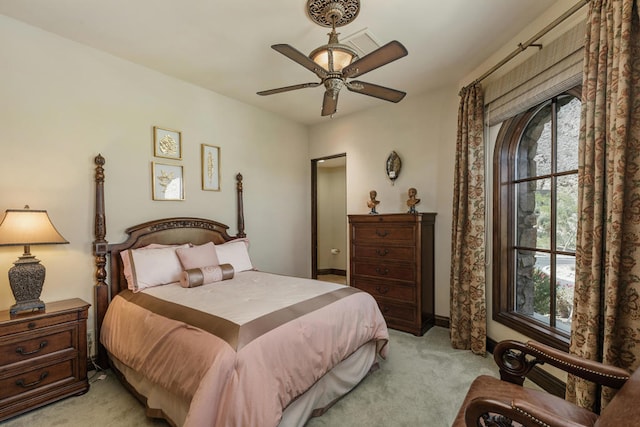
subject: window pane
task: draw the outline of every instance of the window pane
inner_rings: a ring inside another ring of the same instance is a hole
[[[545,249],[550,249],[551,209],[551,193],[550,189],[551,181],[549,178],[526,182],[517,184],[517,206],[516,219],[517,245],[523,247]]]
[[[574,96],[563,96],[558,99],[557,128],[557,171],[560,172],[578,169],[578,144],[580,125],[580,115],[581,103],[579,99]]]
[[[575,277],[575,256],[557,255],[556,260],[556,327],[565,331],[570,332],[571,326],[571,315],[573,307],[573,301]]]
[[[557,178],[556,206],[556,249],[562,251],[568,251],[575,252],[576,246],[578,217],[577,213],[578,209],[578,177],[576,173],[571,175],[561,176]]]
[[[550,312],[550,278],[549,273],[550,255],[546,253],[527,251],[516,251],[516,265],[515,310],[517,313],[531,317],[550,326],[549,314]]]
[[[518,179],[547,175],[551,173],[551,140],[552,136],[551,129],[551,105],[547,104],[536,113],[530,120],[525,129],[518,145],[516,170]]]

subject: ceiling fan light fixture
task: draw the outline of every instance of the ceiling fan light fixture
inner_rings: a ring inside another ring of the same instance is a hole
[[[331,44],[324,45],[314,50],[309,56],[315,63],[331,73],[336,72],[341,72],[343,68],[351,64],[354,60],[358,59],[358,55],[353,49],[348,46],[337,43],[329,43]]]

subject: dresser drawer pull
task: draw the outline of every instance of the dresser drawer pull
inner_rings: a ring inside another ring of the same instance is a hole
[[[24,356],[35,354],[39,352],[48,345],[48,344],[47,340],[43,340],[45,341],[40,342],[39,346],[40,347],[32,351],[25,351],[23,347],[20,347],[16,348],[16,352]]]
[[[390,272],[389,271],[387,268],[381,269],[380,267],[376,267],[375,271],[379,274],[382,275],[386,275]]]
[[[385,237],[389,234],[388,233],[385,229],[385,231],[382,231],[376,230],[376,235],[380,237]]]
[[[390,307],[386,306],[382,307],[382,312],[385,313],[389,312],[390,311]]]
[[[386,256],[389,252],[386,248],[382,250],[378,249],[376,249],[376,252],[378,256]]]
[[[33,329],[38,325],[34,322],[29,322],[27,326],[28,326],[28,329]]]
[[[375,288],[378,293],[382,294],[386,294],[389,290],[390,289],[386,286],[382,287],[380,286],[378,286]]]
[[[18,386],[25,388],[29,388],[37,385],[41,383],[48,375],[48,371],[44,371],[44,372],[40,374],[39,380],[26,384],[24,383],[24,379],[17,380],[15,383]]]

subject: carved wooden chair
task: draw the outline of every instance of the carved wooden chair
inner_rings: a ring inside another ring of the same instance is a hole
[[[534,341],[524,343],[509,340],[501,342],[495,347],[494,358],[499,367],[501,379],[485,375],[477,377],[471,385],[452,427],[497,427],[512,426],[585,427],[640,426],[640,368],[632,374],[625,370],[580,358]],[[525,377],[535,365],[544,363],[551,365],[584,379],[619,390],[616,395],[600,414],[581,408],[561,398],[542,391],[522,387]]]

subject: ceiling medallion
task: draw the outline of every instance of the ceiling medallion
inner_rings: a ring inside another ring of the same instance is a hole
[[[321,26],[328,27],[338,27],[346,25],[352,22],[358,15],[360,8],[360,0],[308,0],[307,5],[307,12],[312,21]]]

